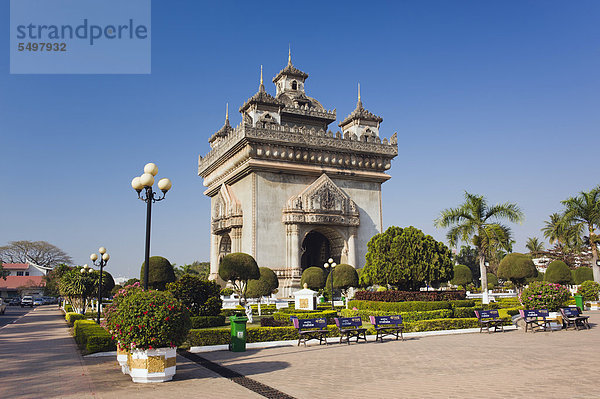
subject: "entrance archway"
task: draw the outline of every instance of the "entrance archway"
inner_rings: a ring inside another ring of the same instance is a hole
[[[219,247],[219,263],[224,256],[230,253],[231,253],[231,240],[230,235],[226,233],[221,238],[220,244]]]
[[[301,267],[302,271],[307,268],[312,266],[321,267],[329,258],[333,258],[334,262],[340,263],[341,255],[344,244],[344,240],[340,234],[331,228],[317,228],[308,232],[303,239],[301,247],[302,254],[301,259]]]

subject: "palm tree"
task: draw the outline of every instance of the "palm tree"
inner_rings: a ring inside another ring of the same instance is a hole
[[[558,250],[567,252],[579,249],[582,244],[581,234],[582,226],[570,220],[563,214],[553,213],[548,221],[545,221],[545,226],[541,230],[545,238],[549,240],[550,244],[555,244]]]
[[[589,235],[589,241],[592,253],[592,265],[594,277],[594,281],[600,282],[600,267],[596,264],[598,259],[598,243],[600,243],[600,238],[595,232],[597,228],[600,228],[600,186],[597,187],[588,192],[581,192],[578,196],[569,198],[561,202],[566,207],[564,215],[565,220],[570,223],[580,232],[587,227]]]
[[[544,244],[536,237],[529,237],[526,243],[526,247],[529,251],[529,253],[533,256],[543,251],[544,251]]]
[[[483,303],[489,303],[487,291],[487,280],[486,257],[502,249],[510,251],[512,242],[510,228],[498,222],[504,219],[514,223],[521,222],[524,217],[522,212],[516,204],[508,203],[488,206],[486,199],[482,196],[465,192],[465,202],[456,208],[450,208],[442,211],[439,218],[435,220],[435,227],[448,228],[447,237],[451,246],[456,246],[458,241],[469,242],[477,249],[481,278],[483,297]]]

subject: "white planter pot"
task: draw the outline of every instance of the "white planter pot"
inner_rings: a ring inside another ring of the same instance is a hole
[[[128,352],[124,350],[120,349],[120,348],[117,344],[117,360],[123,374],[129,374],[128,359]]]
[[[140,383],[144,383],[163,382],[170,381],[176,372],[176,348],[158,348],[156,349],[142,350],[134,349],[128,356],[128,362],[129,374],[132,378],[133,382]]]

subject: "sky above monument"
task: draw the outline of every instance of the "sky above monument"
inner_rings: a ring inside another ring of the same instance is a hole
[[[140,174],[145,163],[156,162],[160,177],[169,177],[174,184],[165,201],[155,204],[153,210],[151,254],[164,256],[178,265],[209,259],[210,205],[197,170],[198,156],[209,152],[208,138],[224,124],[225,104],[229,103],[232,126],[241,122],[236,109],[258,90],[260,65],[264,68],[266,90],[275,95],[271,79],[286,64],[289,44],[294,65],[309,74],[305,91],[329,109],[336,108],[338,120],[330,126],[331,130],[355,108],[358,82],[365,108],[384,118],[380,132],[382,139],[398,132],[398,157],[392,162],[391,179],[383,185],[383,226],[413,226],[445,242],[445,232],[432,224],[442,209],[462,203],[464,191],[485,195],[491,203],[515,202],[524,210],[526,221],[513,227],[516,251],[523,251],[527,237],[543,237],[540,231],[549,214],[561,210],[561,200],[600,184],[597,174],[600,118],[600,27],[600,3],[593,1],[566,2],[552,1],[458,2],[438,1],[366,2],[214,2],[210,4],[191,0],[176,2],[152,2],[152,74],[143,75],[9,75],[9,1],[0,3],[0,22],[5,40],[0,41],[0,173],[2,178],[0,246],[14,240],[47,240],[68,252],[77,264],[89,263],[89,254],[104,245],[112,256],[107,269],[115,276],[137,277],[144,255],[145,207],[130,186],[131,179]]]

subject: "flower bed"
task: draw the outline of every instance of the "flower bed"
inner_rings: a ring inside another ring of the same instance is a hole
[[[447,301],[418,301],[396,302],[371,301],[357,300],[351,300],[349,303],[349,308],[353,308],[355,307],[360,310],[376,310],[394,312],[405,312],[428,311],[444,309],[452,309],[452,304]]]
[[[570,297],[569,290],[565,287],[558,284],[542,281],[535,281],[530,284],[528,288],[524,289],[521,294],[520,299],[526,309],[547,309],[550,311],[557,311]]]
[[[400,314],[404,323],[424,320],[446,318],[453,318],[453,311],[450,309],[443,309],[430,311],[416,312],[394,312],[370,310],[360,310],[344,309],[340,312],[342,317],[351,317],[360,316],[363,322],[370,322],[369,316],[387,316]]]
[[[358,300],[377,301],[390,302],[417,301],[438,301],[461,300],[466,299],[466,292],[462,290],[460,291],[399,291],[389,290],[387,291],[359,291],[355,293],[355,299]]]

